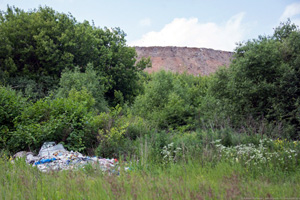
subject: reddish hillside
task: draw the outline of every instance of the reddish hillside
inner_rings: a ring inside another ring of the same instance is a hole
[[[232,52],[222,51],[210,49],[202,48],[173,47],[158,47],[135,47],[139,59],[142,57],[151,57],[152,64],[152,68],[146,69],[147,72],[151,73],[163,69],[167,71],[177,72],[181,73],[185,71],[191,74],[198,75],[208,75],[215,72],[220,66],[225,65],[229,65],[233,54]]]

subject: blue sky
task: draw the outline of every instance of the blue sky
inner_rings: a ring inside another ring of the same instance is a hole
[[[279,25],[280,21],[285,21],[289,17],[295,24],[300,25],[300,1],[290,0],[229,0],[225,1],[219,0],[113,0],[111,1],[105,0],[5,0],[0,0],[0,10],[6,10],[7,5],[19,7],[25,11],[47,5],[59,12],[70,13],[81,23],[83,20],[94,21],[95,25],[101,27],[119,27],[126,32],[128,45],[133,46],[181,46],[210,48],[224,50],[233,51],[237,42],[245,41],[255,38],[259,35],[269,35],[273,33],[273,28]]]

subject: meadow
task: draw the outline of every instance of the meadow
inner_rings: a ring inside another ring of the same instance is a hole
[[[51,171],[47,173],[40,172],[37,168],[27,164],[24,159],[18,159],[11,163],[3,153],[0,162],[1,167],[0,174],[0,193],[1,199],[281,199],[285,198],[292,199],[297,199],[300,195],[299,189],[300,185],[299,154],[300,144],[278,140],[274,141],[270,140],[260,141],[257,147],[253,144],[239,145],[232,147],[225,147],[217,140],[203,149],[197,159],[184,155],[180,149],[173,151],[172,145],[166,146],[162,152],[164,156],[161,163],[152,160],[144,153],[144,157],[148,157],[147,163],[140,160],[120,161],[120,174],[112,174],[104,173],[96,166],[88,165],[78,171]],[[123,166],[129,166],[130,170],[125,172]],[[143,152],[152,150],[143,148]],[[181,155],[181,159],[177,158]]]

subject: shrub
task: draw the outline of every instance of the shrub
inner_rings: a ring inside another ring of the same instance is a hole
[[[138,116],[134,116],[131,115],[127,116],[129,123],[129,124],[126,131],[125,137],[126,137],[132,140],[136,140],[139,137],[141,137],[147,134],[150,134],[151,131],[154,127],[150,122]]]
[[[65,70],[62,74],[60,79],[59,86],[60,86],[57,91],[56,97],[65,98],[69,96],[69,92],[73,89],[77,91],[80,91],[85,90],[91,94],[94,100],[94,106],[101,112],[106,111],[107,109],[107,104],[104,98],[104,86],[100,84],[100,80],[96,73],[97,72],[93,70],[93,66],[90,64],[88,64],[84,73],[80,72],[79,68],[78,67],[74,69],[74,71],[69,70]]]
[[[215,105],[220,112],[225,114],[230,120],[233,127],[242,127],[247,119],[252,118],[257,121],[265,120],[272,125],[281,122],[284,129],[283,133],[288,131],[290,137],[295,138],[299,137],[300,124],[299,117],[299,98],[300,94],[299,73],[300,32],[298,28],[289,21],[275,28],[273,36],[260,36],[256,39],[240,44],[237,48],[232,63],[228,69],[222,69],[216,73],[215,80],[211,82],[208,93],[218,100]]]
[[[145,83],[145,90],[144,94],[138,96],[133,106],[133,113],[145,118],[156,124],[161,128],[176,128],[183,125],[194,124],[194,120],[196,113],[196,109],[199,105],[200,102],[206,91],[206,78],[185,74],[173,74],[170,72],[161,71],[153,74],[150,81]]]
[[[129,124],[125,116],[122,116],[122,107],[118,106],[117,106],[113,109],[112,109],[110,113],[102,113],[94,118],[92,124],[93,122],[93,127],[97,128],[97,137],[99,144],[98,149],[97,147],[96,152],[97,154],[105,157],[110,156],[117,156],[121,152],[124,140],[124,135],[125,137],[126,130]]]
[[[0,86],[0,149],[4,149],[7,148],[7,143],[11,138],[11,132],[15,130],[14,121],[21,113],[24,108],[26,105],[26,99],[24,98],[18,93],[16,91],[6,87]]]
[[[9,143],[11,151],[28,150],[38,150],[45,141],[54,141],[58,143],[61,142],[70,150],[79,151],[83,152],[90,143],[91,137],[86,130],[86,127],[93,115],[92,108],[94,104],[94,100],[88,92],[84,90],[80,92],[73,90],[71,90],[68,98],[59,98],[52,100],[49,97],[38,101],[26,107],[18,117],[15,122],[16,131],[12,132],[12,137]],[[94,140],[97,138],[94,135]]]

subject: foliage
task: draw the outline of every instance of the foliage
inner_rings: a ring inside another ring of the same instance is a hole
[[[186,74],[173,74],[170,72],[161,71],[152,75],[151,80],[145,83],[145,90],[144,94],[138,96],[133,106],[133,113],[150,120],[162,128],[171,127],[177,127],[191,123],[192,124],[195,116],[197,107],[199,104],[206,91],[206,78],[202,77],[196,77]]]
[[[161,152],[163,156],[163,162],[166,166],[166,164],[170,164],[176,162],[177,160],[178,154],[182,153],[181,152],[181,148],[179,147],[178,146],[175,150],[173,146],[174,144],[175,143],[171,143],[163,147],[163,148]]]
[[[63,69],[72,69],[78,65],[83,73],[88,63],[92,63],[96,72],[105,88],[105,95],[111,104],[114,104],[114,95],[117,91],[124,97],[124,101],[132,102],[134,98],[140,90],[139,79],[139,73],[146,67],[150,67],[150,60],[144,59],[140,62],[136,63],[136,54],[135,49],[126,46],[125,33],[118,28],[98,28],[86,21],[80,23],[70,14],[59,13],[48,7],[42,7],[26,12],[20,9],[13,7],[8,7],[6,12],[1,12],[0,19],[0,83],[12,85],[16,89],[24,91],[31,90],[31,97],[35,100],[47,96],[49,91],[56,88]]]
[[[122,107],[118,106],[117,106],[109,113],[102,113],[94,118],[91,125],[97,129],[97,138],[99,142],[99,145],[96,151],[98,155],[105,156],[110,156],[112,155],[117,156],[117,153],[121,151],[122,145],[124,141],[124,137],[126,132],[126,130],[129,124],[126,119],[126,117],[122,116]]]
[[[134,116],[130,114],[127,116],[129,124],[126,131],[125,137],[130,138],[128,139],[134,140],[147,134],[150,134],[151,131],[154,127],[150,122],[146,120],[141,117],[137,116]]]
[[[238,146],[226,147],[221,144],[219,139],[214,142],[218,152],[223,159],[232,163],[241,163],[247,170],[252,171],[257,174],[264,174],[270,170],[275,171],[289,172],[293,171],[298,170],[299,156],[299,147],[297,148],[298,143],[293,143],[292,147],[284,147],[279,143],[280,148],[269,148],[273,146],[278,147],[278,140],[275,142],[269,139],[260,140],[258,147],[251,143],[239,145]]]
[[[22,11],[21,9],[8,7],[6,12],[2,12],[0,17],[1,35],[0,66],[1,71],[11,78],[8,83],[13,85],[14,88],[27,87],[16,81],[12,81],[24,77],[29,80],[32,80],[42,87],[42,92],[47,95],[45,92],[53,87],[59,77],[61,72],[64,68],[73,66],[74,55],[69,51],[76,40],[76,37],[74,37],[76,20],[71,15],[61,14],[47,7],[27,12]],[[46,79],[53,79],[49,83],[45,84],[44,83]]]
[[[234,126],[240,126],[240,122],[244,122],[247,118],[252,117],[256,120],[266,119],[269,123],[281,122],[291,129],[291,124],[295,130],[290,130],[289,134],[294,138],[298,136],[299,127],[299,93],[300,89],[299,80],[300,75],[299,70],[300,31],[293,25],[288,22],[275,29],[274,37],[259,36],[259,38],[239,45],[236,50],[235,57],[228,70],[222,69],[216,73],[215,78],[210,87],[209,92],[217,101],[220,106],[218,107],[226,116],[230,116],[231,122]]]
[[[104,93],[104,90],[103,85],[100,84],[100,81],[96,73],[93,69],[93,65],[89,64],[88,65],[85,72],[80,72],[80,70],[77,66],[73,71],[67,70],[62,73],[59,84],[59,87],[56,93],[56,97],[65,98],[69,95],[69,90],[70,92],[73,88],[77,91],[87,90],[92,96],[95,101],[95,108],[97,108],[100,112],[108,110],[107,109],[107,108],[103,93]]]
[[[18,93],[10,88],[8,88],[0,86],[0,149],[6,149],[7,145],[7,142],[11,139],[11,135],[10,132],[14,130],[14,119],[19,116],[26,105],[26,99],[24,98]]]
[[[45,141],[49,141],[62,142],[69,150],[84,151],[88,145],[91,145],[93,140],[95,140],[96,136],[92,137],[85,129],[86,125],[93,114],[92,109],[95,102],[91,95],[85,89],[80,92],[75,90],[71,90],[68,98],[59,98],[52,100],[49,98],[39,100],[26,107],[16,119],[15,118],[14,125],[16,130],[11,133],[12,137],[8,143],[11,151],[15,152],[21,150],[38,150]]]
[[[141,89],[139,81],[140,77],[139,74],[147,67],[151,67],[150,59],[143,59],[136,63],[136,53],[134,47],[127,47],[125,38],[126,34],[118,28],[112,29],[104,28],[106,29],[96,29],[94,32],[96,38],[98,42],[96,44],[99,52],[97,57],[95,57],[89,62],[92,62],[95,70],[100,74],[101,80],[104,84],[106,93],[105,95],[108,101],[111,106],[115,106],[118,104],[122,103],[121,98],[124,102],[127,101],[132,104],[134,97],[138,95],[138,94]],[[117,96],[118,100],[115,99]]]

